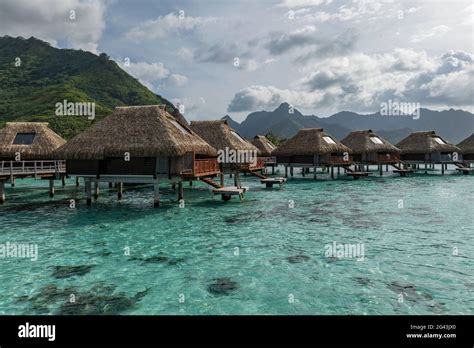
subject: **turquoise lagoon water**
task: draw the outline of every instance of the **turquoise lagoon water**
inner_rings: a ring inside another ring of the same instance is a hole
[[[243,183],[251,188],[241,203],[234,197],[229,203],[213,197],[204,184],[185,185],[185,208],[179,208],[175,190],[163,185],[164,203],[158,210],[152,207],[152,189],[145,186],[125,189],[123,201],[117,201],[115,192],[102,187],[100,199],[89,208],[85,205],[83,190],[76,191],[72,179],[65,189],[57,188],[56,196],[51,200],[47,194],[47,182],[29,180],[17,181],[17,187],[7,189],[7,203],[0,207],[0,243],[34,243],[38,245],[38,260],[0,258],[0,314],[268,314],[474,314],[474,265],[473,218],[474,176],[450,175],[423,175],[404,178],[384,176],[355,181],[350,179],[329,180],[294,177],[281,189],[264,189],[255,178],[243,177]],[[364,261],[346,257],[326,257],[324,247],[334,242],[341,244],[364,243]],[[76,209],[69,209],[70,198],[78,199]],[[70,302],[73,293],[77,302]]]

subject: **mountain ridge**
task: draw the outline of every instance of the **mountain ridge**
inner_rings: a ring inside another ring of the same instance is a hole
[[[284,138],[291,138],[300,128],[323,128],[338,139],[345,137],[350,131],[365,129],[372,129],[394,144],[412,132],[426,130],[433,130],[452,142],[457,143],[474,132],[474,114],[460,109],[451,108],[446,110],[438,111],[420,107],[420,114],[418,120],[411,116],[384,116],[377,112],[366,114],[361,114],[350,111],[341,111],[325,118],[312,115],[304,115],[294,108],[290,114],[289,103],[283,103],[272,111],[258,111],[250,113],[242,123],[235,122],[228,114],[226,118],[241,135],[251,138],[258,134],[264,134],[271,133],[276,136]]]

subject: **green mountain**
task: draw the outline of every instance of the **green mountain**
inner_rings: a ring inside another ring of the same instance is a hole
[[[414,131],[433,130],[452,142],[457,143],[471,135],[474,129],[474,114],[466,111],[453,109],[438,111],[421,108],[419,117],[395,116],[383,116],[379,112],[365,115],[347,111],[343,111],[325,118],[312,115],[304,115],[294,107],[290,114],[289,103],[283,103],[273,111],[258,111],[250,113],[244,121],[240,123],[235,122],[229,115],[225,117],[231,126],[242,135],[250,139],[256,135],[270,133],[281,138],[291,138],[302,128],[321,127],[340,140],[352,130],[372,129],[391,142],[396,143]]]
[[[0,129],[6,121],[42,121],[49,122],[52,129],[67,139],[85,129],[92,121],[85,116],[57,116],[55,103],[62,103],[65,99],[69,102],[95,102],[96,120],[112,112],[115,106],[132,105],[166,104],[168,111],[176,115],[177,111],[171,103],[162,97],[155,94],[145,87],[136,79],[123,70],[105,54],[97,55],[80,50],[54,48],[47,43],[32,37],[28,39],[4,36],[0,38]]]

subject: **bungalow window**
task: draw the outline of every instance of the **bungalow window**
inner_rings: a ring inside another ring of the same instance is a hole
[[[377,137],[370,137],[371,141],[376,144],[383,144],[383,142]]]
[[[183,127],[176,121],[174,120],[170,120],[171,123],[185,135],[190,135],[191,133]]]
[[[238,134],[234,131],[231,131],[231,132],[233,135],[235,137],[241,141],[241,142],[245,143],[246,141]]]
[[[439,144],[446,144],[442,139],[438,137],[434,137],[434,140]]]
[[[327,144],[336,144],[334,140],[331,137],[327,136],[323,136],[323,138]]]
[[[36,133],[17,133],[14,139],[13,144],[14,145],[31,145],[35,139]]]

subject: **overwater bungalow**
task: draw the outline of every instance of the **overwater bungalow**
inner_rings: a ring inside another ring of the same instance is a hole
[[[230,174],[234,176],[234,186],[240,189],[246,190],[241,186],[240,179],[240,173],[247,173],[259,177],[263,183],[270,187],[275,183],[282,184],[285,180],[282,178],[267,178],[262,173],[265,167],[264,158],[261,157],[261,153],[259,149],[241,136],[233,129],[229,126],[226,120],[214,120],[212,121],[191,121],[191,128],[212,146],[217,149],[219,156],[219,160],[222,173]],[[220,186],[224,186],[224,177],[222,174]]]
[[[91,186],[94,182],[94,196],[98,197],[99,182],[116,183],[119,200],[122,196],[123,183],[149,183],[154,185],[155,196],[154,200],[155,206],[159,206],[160,202],[159,190],[159,182],[179,183],[179,199],[183,198],[182,180],[217,176],[220,172],[217,160],[216,150],[207,143],[186,125],[180,122],[165,110],[164,106],[160,105],[117,107],[111,115],[95,123],[56,151],[56,157],[66,159],[67,174],[72,176],[83,177],[86,185],[87,205],[91,205]]]
[[[468,169],[466,170],[465,170],[461,168],[458,169],[464,172],[466,174],[472,171],[471,165],[474,163],[474,132],[473,134],[460,142],[460,143],[456,145],[462,150],[463,154],[463,166]]]
[[[54,160],[53,153],[55,150],[66,142],[65,140],[48,127],[48,123],[34,122],[7,122],[4,128],[0,130],[0,203],[5,202],[5,183],[8,182],[14,187],[16,178],[24,178],[33,177],[36,179],[45,179],[49,180],[49,192],[50,196],[54,196],[54,180],[58,179],[62,179],[64,185],[65,165],[63,161]]]
[[[276,156],[277,163],[285,166],[285,177],[288,177],[288,167],[290,170],[290,175],[293,175],[293,168],[298,167],[302,168],[303,176],[308,168],[313,168],[314,179],[316,179],[317,168],[331,169],[331,178],[334,178],[334,167],[338,168],[342,167],[347,170],[352,163],[352,150],[327,133],[321,128],[310,128],[308,129],[300,129],[296,135],[281,145],[273,151],[273,155]]]
[[[263,135],[256,135],[251,142],[254,146],[258,148],[260,152],[260,156],[264,163],[265,167],[272,167],[272,174],[274,174],[274,170],[276,163],[276,157],[272,156],[272,152],[277,148],[268,138]]]
[[[388,165],[397,165],[400,161],[400,156],[401,150],[399,149],[383,138],[376,134],[370,129],[367,130],[353,131],[340,141],[352,150],[353,161],[355,165],[361,167],[366,166],[368,171],[370,165],[377,165],[380,175],[382,175],[383,164],[388,168]]]
[[[449,164],[458,164],[462,162],[462,152],[460,148],[450,143],[434,132],[436,131],[419,131],[411,134],[395,145],[401,150],[401,159],[406,166],[410,166],[414,169],[419,169],[420,164],[424,164],[425,174],[428,170],[428,165],[433,169],[435,169],[436,164],[440,164],[443,175]]]

